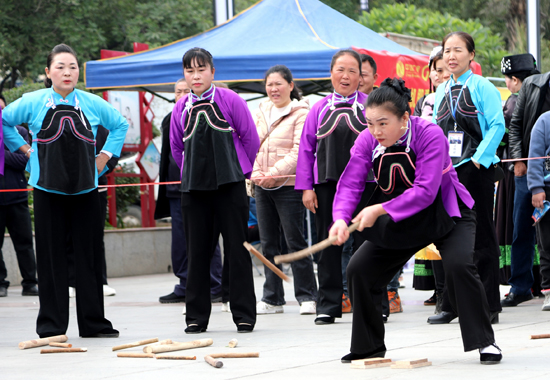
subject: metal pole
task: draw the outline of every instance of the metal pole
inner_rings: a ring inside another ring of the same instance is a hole
[[[213,10],[214,24],[219,25],[225,22],[233,17],[234,13],[234,7],[233,0],[213,0]]]
[[[528,50],[535,58],[537,63],[537,67],[542,73],[541,64],[541,47],[540,24],[540,5],[539,0],[527,0],[527,34]]]

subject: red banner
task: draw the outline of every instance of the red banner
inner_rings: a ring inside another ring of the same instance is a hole
[[[411,91],[412,102],[409,104],[412,110],[419,99],[430,92],[429,77],[430,72],[428,66],[430,58],[426,55],[402,55],[385,51],[370,50],[366,49],[353,47],[359,54],[368,54],[375,60],[377,67],[378,78],[375,84],[378,86],[384,79],[396,77],[403,79],[406,85]],[[481,67],[477,62],[472,62],[472,69],[474,73],[481,75]]]

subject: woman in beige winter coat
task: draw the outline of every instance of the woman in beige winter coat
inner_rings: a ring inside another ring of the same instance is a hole
[[[266,91],[269,99],[261,103],[254,119],[261,143],[252,174],[252,178],[256,185],[256,203],[258,224],[263,253],[266,258],[273,263],[275,255],[281,255],[283,237],[289,252],[298,251],[307,247],[303,234],[305,208],[302,202],[302,193],[294,190],[294,177],[296,170],[299,142],[306,116],[309,111],[309,104],[307,100],[300,100],[300,95],[292,79],[292,74],[286,66],[278,65],[268,69],[265,77]],[[295,297],[300,304],[300,314],[315,314],[316,310],[317,287],[313,269],[313,260],[310,257],[291,263],[294,280]],[[257,314],[282,313],[285,302],[282,280],[269,270],[265,272],[266,279],[264,285],[262,300],[257,304]],[[254,179],[256,177],[278,177],[274,178]]]

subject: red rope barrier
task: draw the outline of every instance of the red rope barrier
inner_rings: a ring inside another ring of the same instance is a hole
[[[104,185],[99,185],[98,188],[108,188],[140,186],[159,185],[163,185],[180,184],[180,181],[171,181],[169,182],[155,182],[132,184],[126,184]],[[293,178],[297,175],[279,175],[277,176],[262,176],[252,177],[251,180],[261,179],[284,178]],[[500,161],[505,162],[524,161],[540,159],[546,159],[550,158],[550,156],[543,157],[524,158],[516,159],[506,159]],[[25,189],[0,189],[0,193],[13,192],[32,191],[34,188],[29,188]]]

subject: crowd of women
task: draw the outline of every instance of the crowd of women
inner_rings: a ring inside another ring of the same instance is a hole
[[[351,349],[341,362],[386,355],[382,306],[387,284],[415,253],[433,242],[442,260],[436,273],[442,313],[433,317],[442,323],[458,317],[465,351],[479,349],[481,364],[497,364],[503,358],[491,328],[501,310],[499,291],[499,249],[493,221],[493,192],[498,170],[496,152],[506,129],[498,91],[490,82],[470,70],[476,49],[471,35],[455,31],[444,38],[441,49],[429,59],[435,93],[420,101],[413,117],[410,106],[410,91],[403,80],[388,77],[372,92],[376,73],[363,75],[364,60],[355,50],[339,50],[331,59],[330,74],[334,91],[311,106],[307,99],[302,99],[288,67],[275,65],[264,75],[267,98],[252,117],[244,100],[232,91],[213,84],[215,72],[213,55],[201,48],[193,48],[183,55],[183,73],[191,92],[178,99],[171,116],[170,137],[171,153],[181,172],[181,208],[188,255],[188,274],[186,286],[186,334],[201,333],[207,330],[211,313],[210,290],[210,263],[213,253],[213,242],[223,235],[224,268],[233,320],[239,332],[253,332],[257,314],[282,313],[285,300],[281,279],[267,269],[261,302],[256,303],[250,255],[242,243],[247,240],[248,200],[245,180],[251,178],[254,185],[262,252],[270,262],[284,250],[295,252],[307,247],[303,232],[305,208],[314,214],[318,241],[333,237],[336,243],[320,253],[317,264],[318,288],[311,257],[292,262],[294,292],[302,314],[316,314],[315,325],[329,325],[342,316],[343,277],[341,249],[350,236],[347,224],[354,223],[353,254],[347,268],[347,285],[353,311]],[[10,150],[19,149],[29,157],[30,183],[35,189],[35,219],[40,298],[37,332],[42,337],[66,333],[68,323],[67,262],[65,245],[69,240],[74,247],[77,285],[77,316],[81,337],[117,337],[118,332],[104,316],[98,247],[101,222],[98,217],[97,179],[111,155],[119,156],[127,126],[123,117],[99,97],[75,89],[79,71],[76,53],[67,45],[57,45],[47,59],[48,88],[28,94],[6,108],[2,119],[5,141]],[[94,155],[94,139],[99,124],[111,131],[100,155]],[[33,144],[29,146],[18,134],[15,125],[28,122]],[[371,78],[369,95],[360,91]]]

